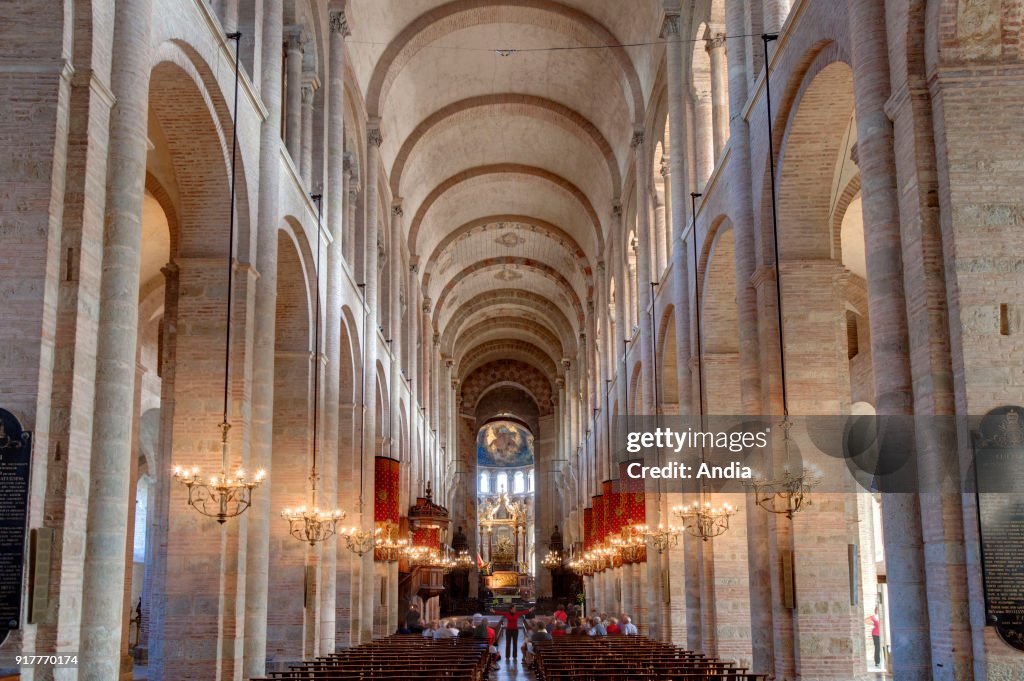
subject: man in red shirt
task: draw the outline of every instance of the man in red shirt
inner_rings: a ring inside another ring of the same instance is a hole
[[[534,609],[524,610],[519,610],[517,605],[513,605],[509,611],[502,611],[494,610],[495,614],[502,615],[506,620],[505,646],[506,650],[506,659],[516,659],[518,650],[518,642],[519,622],[521,617],[530,613]]]

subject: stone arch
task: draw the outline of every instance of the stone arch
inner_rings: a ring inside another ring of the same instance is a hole
[[[391,191],[394,196],[402,196],[401,185],[403,171],[418,143],[428,140],[434,131],[448,126],[457,125],[479,114],[479,109],[494,109],[500,112],[523,114],[556,123],[581,140],[594,145],[605,159],[612,193],[621,185],[621,173],[611,145],[597,127],[582,115],[569,107],[549,99],[533,95],[513,93],[495,93],[467,98],[443,107],[430,115],[417,126],[402,143],[391,169]]]
[[[480,344],[467,351],[456,359],[457,373],[468,375],[478,367],[494,359],[505,358],[520,360],[526,363],[535,365],[548,375],[554,375],[557,371],[557,367],[553,358],[544,350],[532,343],[520,340],[492,340]]]
[[[487,390],[493,385],[500,383],[520,385],[534,398],[542,416],[552,413],[553,404],[552,399],[553,394],[551,382],[540,370],[533,366],[520,361],[508,360],[499,360],[484,365],[476,369],[462,381],[462,391],[463,403],[474,408]]]
[[[435,305],[434,316],[434,325],[436,329],[439,313],[448,297],[456,285],[470,275],[508,265],[527,268],[533,272],[556,283],[567,297],[572,308],[576,312],[578,326],[583,327],[585,317],[582,305],[576,292],[568,280],[560,273],[548,265],[529,258],[522,258],[511,256],[503,256],[480,261],[465,268],[451,278],[440,292]]]
[[[471,299],[460,304],[449,319],[442,337],[442,348],[451,348],[459,330],[471,316],[494,306],[503,306],[526,307],[542,315],[561,339],[563,348],[571,349],[575,347],[575,333],[572,325],[561,309],[546,297],[523,289],[496,289],[478,295]],[[438,329],[438,317],[434,317],[434,328]]]
[[[656,397],[657,402],[661,407],[661,413],[668,414],[678,413],[680,399],[680,390],[677,366],[679,359],[676,349],[677,345],[675,325],[675,307],[669,303],[664,311],[658,326],[659,333],[658,346],[658,362],[657,367],[658,375],[659,393]]]
[[[227,252],[231,155],[231,110],[210,67],[192,47],[180,41],[166,41],[156,48],[151,76],[150,95],[151,120],[158,123],[176,179],[179,230],[175,247],[176,256],[206,257]],[[252,234],[248,184],[252,170],[246,162],[244,149],[240,146],[237,151],[237,167],[235,217],[235,242],[239,259],[246,260],[250,251]],[[178,115],[183,110],[204,113],[185,117]],[[211,229],[211,225],[223,225],[223,232]],[[211,234],[223,235],[222,239],[211,239]]]
[[[535,177],[556,186],[573,198],[585,212],[594,229],[594,236],[598,252],[603,252],[604,248],[603,230],[597,213],[587,196],[574,184],[562,177],[542,168],[511,163],[499,163],[467,169],[444,180],[429,193],[418,208],[410,224],[408,241],[410,253],[418,253],[418,239],[420,228],[430,208],[444,193],[460,184],[473,179],[489,175],[504,174],[515,174]]]
[[[423,282],[424,289],[428,288],[435,268],[449,246],[470,235],[491,229],[498,229],[500,224],[515,223],[530,226],[536,231],[545,235],[570,254],[586,277],[590,282],[593,273],[586,254],[573,237],[557,226],[545,220],[525,215],[509,214],[501,214],[474,219],[449,232],[436,246],[428,258],[424,267]]]
[[[642,122],[644,109],[642,88],[631,59],[614,34],[594,18],[584,12],[550,0],[454,0],[421,15],[393,38],[376,64],[368,89],[366,100],[368,113],[372,117],[379,117],[393,81],[401,70],[421,48],[457,27],[462,28],[469,25],[490,23],[493,10],[502,7],[532,9],[551,14],[556,21],[544,21],[543,27],[563,32],[572,38],[580,28],[601,44],[614,46],[608,49],[619,68],[623,85],[623,96],[630,107],[634,122]],[[455,18],[462,13],[476,13],[475,17]]]

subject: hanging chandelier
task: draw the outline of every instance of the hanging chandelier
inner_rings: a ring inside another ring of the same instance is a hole
[[[553,571],[560,568],[562,564],[562,557],[560,553],[561,552],[549,550],[541,561],[541,565],[546,569]]]
[[[649,544],[655,548],[659,554],[677,545],[680,533],[679,529],[671,525],[667,526],[660,524],[655,529],[645,525],[636,526],[637,531],[641,533]]]
[[[673,513],[684,523],[684,527],[689,533],[706,541],[723,534],[728,531],[730,518],[738,511],[729,502],[715,508],[708,499],[704,498],[703,503],[695,502],[691,504],[673,507]]]
[[[364,500],[363,496],[365,468],[365,423],[366,401],[365,397],[366,379],[365,361],[361,367],[360,382],[360,427],[359,431],[360,451],[360,462],[359,492],[357,505],[359,524],[341,529],[338,533],[345,538],[345,547],[357,557],[361,557],[374,548],[376,557],[389,554],[379,554],[375,548],[382,528],[367,530],[362,529],[363,508]],[[357,285],[361,292],[363,303],[363,329],[367,328],[367,308],[365,300],[365,282]],[[392,541],[391,522],[385,528],[387,532],[386,538],[388,542]],[[395,562],[398,557],[396,552],[393,558],[380,558],[389,562]],[[381,551],[387,551],[389,547],[382,547]],[[393,550],[397,551],[397,544]]]
[[[702,481],[699,500],[690,504],[673,507],[672,511],[683,523],[683,527],[692,535],[700,538],[705,542],[728,531],[730,518],[738,511],[728,503],[718,507],[712,506],[706,484]],[[701,319],[702,302],[698,269],[699,260],[697,242],[696,209],[696,199],[703,194],[696,192],[690,192],[692,225],[691,238],[694,260],[694,294],[696,314],[696,348],[698,388],[698,411],[701,422],[701,429],[705,430],[705,409],[703,375],[703,363]],[[702,440],[701,447],[701,463],[705,465],[706,449]]]
[[[778,477],[755,476],[748,484],[755,495],[755,502],[760,508],[775,514],[783,514],[792,519],[794,514],[811,505],[810,490],[821,482],[821,473],[813,465],[802,465],[799,471],[793,469],[791,455],[792,440],[790,433],[793,424],[790,419],[787,387],[784,333],[784,323],[778,226],[773,130],[768,53],[768,43],[777,39],[778,34],[762,34],[766,68],[765,86],[768,131],[771,211],[773,232],[774,264],[776,291],[777,328],[780,353],[780,376],[783,417],[781,424],[785,456],[782,474]]]
[[[639,528],[643,526],[627,526],[622,528],[621,537],[616,537],[611,540],[613,544],[617,547],[624,563],[631,564],[641,562],[645,553],[646,547],[646,540],[643,533]]]
[[[455,570],[461,572],[467,572],[473,567],[473,561],[467,550],[460,550],[455,560]]]
[[[241,466],[232,476],[227,472],[229,468],[229,445],[228,434],[231,427],[229,419],[229,397],[232,295],[233,286],[237,143],[237,120],[239,89],[239,44],[241,32],[227,34],[228,39],[236,41],[235,63],[234,100],[230,189],[227,298],[226,313],[223,406],[221,428],[221,466],[219,474],[204,479],[198,466],[173,466],[173,478],[188,489],[188,505],[203,515],[214,518],[222,525],[229,518],[239,516],[251,506],[253,490],[262,484],[266,473],[259,469],[252,478],[248,478]]]
[[[294,509],[286,508],[281,513],[282,518],[288,522],[290,535],[313,546],[335,535],[337,522],[346,516],[340,509],[322,510],[318,507],[318,491],[319,476],[317,464],[318,444],[319,437],[318,422],[320,359],[320,336],[319,332],[320,308],[319,276],[320,270],[320,234],[322,219],[322,194],[311,194],[310,197],[317,202],[317,231],[316,236],[317,248],[315,278],[316,282],[315,291],[316,300],[315,309],[313,366],[314,370],[313,403],[313,430],[311,448],[310,488],[311,506],[302,506]]]
[[[823,475],[813,464],[803,464],[799,471],[792,470],[790,453],[791,443],[790,430],[793,424],[787,416],[781,424],[785,454],[785,462],[780,476],[773,478],[757,475],[748,483],[754,494],[756,504],[763,509],[774,514],[783,514],[792,519],[794,514],[807,507],[812,505],[811,490],[821,482]]]

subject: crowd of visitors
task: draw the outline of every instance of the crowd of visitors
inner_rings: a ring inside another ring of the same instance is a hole
[[[559,636],[636,636],[640,632],[627,614],[621,613],[618,617],[603,613],[595,613],[585,616],[578,605],[559,604],[552,614],[537,614],[534,608],[524,608],[514,605],[507,611],[493,611],[505,619],[504,635],[505,645],[505,659],[516,660],[519,652],[523,652],[523,663],[529,667],[534,664],[533,642],[550,641]],[[496,645],[497,632],[482,614],[475,614],[472,618],[436,620],[424,624],[420,613],[414,604],[408,611],[400,633],[420,633],[426,638],[443,639],[470,637],[487,641],[491,656],[491,669],[495,668],[502,657]],[[519,630],[523,629],[523,644],[519,645]]]

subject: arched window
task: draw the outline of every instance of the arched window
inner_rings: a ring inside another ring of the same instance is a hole
[[[140,563],[145,562],[148,500],[148,480],[144,477],[139,479],[137,484],[135,514],[134,536],[133,541],[133,561]]]
[[[534,472],[531,468],[528,473],[528,492],[534,492]]]
[[[513,492],[519,494],[526,493],[525,477],[522,471],[516,471],[513,477]]]
[[[486,494],[490,492],[489,477],[487,473],[481,473],[479,480],[479,494]]]
[[[508,492],[508,477],[506,473],[502,472],[497,474],[496,481],[496,492],[499,493]]]

